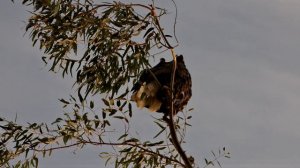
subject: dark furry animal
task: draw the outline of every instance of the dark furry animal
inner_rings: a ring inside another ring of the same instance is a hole
[[[152,68],[142,71],[138,82],[134,84],[132,89],[133,93],[131,99],[136,102],[138,107],[141,108],[146,107],[152,112],[161,112],[167,114],[170,110],[171,95],[171,91],[170,87],[173,68],[173,61],[167,62],[162,58],[158,64]],[[192,95],[191,87],[192,83],[190,74],[185,65],[184,60],[182,55],[177,56],[177,66],[175,75],[174,90],[173,89],[174,97],[174,101],[173,99],[175,113],[182,111],[184,107],[188,102]]]

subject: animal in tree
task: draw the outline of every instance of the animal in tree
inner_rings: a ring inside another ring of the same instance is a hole
[[[162,58],[159,63],[150,69],[146,69],[142,71],[138,81],[134,85],[132,89],[133,93],[130,100],[136,101],[137,107],[142,108],[144,107],[149,109],[149,111],[154,112],[160,112],[166,114],[168,114],[171,109],[171,100],[172,96],[171,91],[171,86],[173,67],[173,61],[167,62]],[[175,114],[180,111],[186,106],[192,95],[192,82],[190,74],[185,64],[183,56],[179,55],[180,56],[176,56],[177,64],[174,83],[173,94],[174,98],[173,99],[174,110]]]

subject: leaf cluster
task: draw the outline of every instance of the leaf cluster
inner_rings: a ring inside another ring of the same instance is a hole
[[[4,118],[0,118],[0,144],[0,167],[20,167],[24,168],[33,167],[38,167],[38,162],[40,157],[47,157],[52,155],[53,151],[68,148],[80,149],[88,145],[98,146],[102,152],[98,155],[106,160],[106,163],[113,162],[116,167],[164,167],[168,165],[183,167],[183,166],[176,151],[168,141],[158,140],[162,131],[166,130],[166,123],[159,119],[156,122],[160,129],[159,133],[155,136],[153,141],[149,141],[141,142],[138,138],[133,136],[128,128],[123,133],[113,128],[111,123],[114,119],[124,121],[129,128],[130,113],[118,108],[124,106],[119,100],[113,101],[103,100],[106,107],[101,109],[104,113],[110,113],[106,115],[99,116],[93,101],[89,101],[89,106],[85,106],[79,101],[72,96],[68,99],[59,99],[63,104],[65,110],[70,112],[66,112],[63,117],[57,119],[49,125],[45,124],[29,123],[25,126],[19,125],[12,121],[8,121]],[[185,121],[181,119],[177,121],[176,126],[179,129]],[[112,149],[104,152],[102,146],[108,146]],[[106,111],[105,109],[117,109],[114,113]],[[117,139],[113,139],[116,135],[119,135]],[[25,159],[19,160],[22,155]],[[166,137],[171,137],[167,133]],[[18,164],[10,165],[15,162]]]
[[[163,41],[156,21],[158,16],[153,16],[151,6],[146,6],[134,4],[124,4],[120,2],[108,3],[93,5],[91,1],[87,0],[82,1],[68,0],[22,0],[25,5],[35,6],[25,30],[30,32],[30,36],[34,46],[38,41],[40,49],[44,51],[45,55],[43,57],[44,62],[51,65],[50,70],[55,71],[61,70],[63,77],[67,74],[72,75],[76,70],[76,83],[78,87],[78,95],[82,102],[89,94],[104,93],[110,93],[111,97],[117,94],[120,88],[135,79],[142,69],[149,67],[150,50],[155,48],[158,49],[162,47]],[[83,53],[79,58],[76,57],[77,51],[81,45]],[[143,8],[142,12],[136,13],[137,8]],[[164,14],[164,9],[160,13]]]
[[[172,56],[176,57],[172,47],[166,38],[172,37],[164,34],[164,30],[160,25],[160,17],[166,14],[165,10],[152,5],[134,4],[127,4],[119,2],[95,4],[93,0],[20,0],[23,4],[32,7],[31,16],[27,21],[26,29],[34,46],[38,45],[44,54],[42,58],[51,71],[62,73],[63,78],[67,75],[74,76],[78,98],[72,96],[68,99],[60,99],[65,111],[64,115],[50,124],[29,123],[24,126],[0,117],[0,167],[38,167],[39,158],[50,156],[53,151],[68,148],[80,149],[88,145],[96,146],[102,149],[99,156],[106,159],[106,164],[112,162],[118,167],[187,167],[186,161],[194,165],[193,157],[182,159],[186,152],[180,153],[175,146],[184,143],[185,132],[191,118],[190,109],[174,119],[174,133],[180,135],[179,142],[175,142],[171,130],[168,132],[169,123],[162,119],[155,119],[158,130],[152,140],[143,142],[130,131],[130,119],[133,114],[132,104],[128,98],[129,88],[137,79],[141,71],[150,67],[149,61],[158,53],[171,50]],[[221,152],[210,161],[205,159],[206,166],[214,164],[221,157],[229,157],[224,149],[222,154]],[[87,99],[96,94],[106,94],[99,102]],[[124,124],[124,128],[115,128],[112,124],[115,120]],[[107,151],[103,151],[103,146],[112,147]]]

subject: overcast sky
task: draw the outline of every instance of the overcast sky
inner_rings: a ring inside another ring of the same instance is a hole
[[[180,47],[176,49],[177,53],[184,55],[187,66],[191,73],[193,81],[193,96],[188,106],[194,108],[192,127],[188,131],[185,149],[201,162],[203,158],[210,156],[210,150],[216,150],[220,147],[226,146],[231,153],[231,159],[221,159],[221,163],[224,168],[294,168],[300,166],[300,65],[300,0],[197,0],[181,1],[177,0],[178,11],[177,34],[180,41]],[[50,122],[63,113],[57,98],[67,97],[72,91],[72,81],[62,79],[59,74],[49,73],[41,59],[42,54],[37,48],[33,48],[31,42],[24,33],[27,12],[19,3],[13,4],[8,0],[0,0],[0,115],[13,119],[17,112],[19,122]],[[98,149],[82,150],[75,155],[72,150],[54,153],[52,157],[39,162],[41,168],[63,167],[78,168],[86,167],[91,168],[102,167],[103,163],[97,156]],[[139,112],[140,118],[146,121],[149,116],[146,112]],[[146,128],[151,121],[141,125]],[[169,7],[166,0],[164,6]],[[172,9],[170,14],[175,14]]]

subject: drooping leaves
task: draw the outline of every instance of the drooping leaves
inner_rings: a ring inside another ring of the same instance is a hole
[[[163,43],[160,39],[160,34],[152,24],[156,24],[155,20],[148,9],[141,13],[137,13],[135,8],[140,7],[128,4],[124,4],[120,2],[96,4],[92,5],[86,0],[78,4],[77,0],[47,0],[43,1],[35,0],[23,0],[23,4],[34,6],[34,10],[25,29],[29,32],[34,45],[40,42],[40,48],[46,54],[43,57],[44,62],[50,64],[50,71],[57,71],[62,70],[63,77],[68,74],[72,75],[73,70],[77,72],[76,78],[76,82],[78,89],[78,96],[83,102],[89,94],[103,93],[110,94],[111,98],[118,94],[120,89],[137,76],[142,69],[149,66],[150,50],[154,47],[159,48],[159,43]],[[84,51],[82,57],[75,56],[79,48]],[[144,31],[144,37],[141,36]]]

